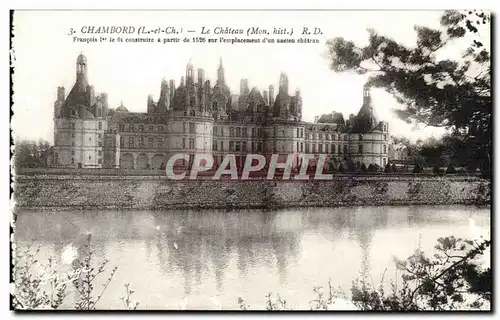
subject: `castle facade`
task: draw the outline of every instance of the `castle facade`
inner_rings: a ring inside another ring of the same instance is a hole
[[[193,155],[197,153],[212,154],[216,166],[228,154],[235,154],[238,166],[244,166],[246,154],[255,153],[269,157],[273,154],[280,154],[285,159],[290,154],[294,154],[293,167],[301,163],[301,154],[327,154],[331,165],[337,167],[347,163],[384,166],[388,163],[389,141],[388,123],[376,120],[368,87],[363,89],[363,103],[357,115],[352,114],[346,120],[341,113],[333,112],[317,118],[314,123],[302,121],[302,99],[299,90],[290,95],[287,74],[281,73],[276,93],[273,86],[269,86],[268,90],[260,91],[256,88],[249,88],[247,79],[242,79],[239,94],[232,93],[226,83],[222,58],[219,64],[215,84],[205,79],[204,69],[198,69],[195,76],[194,66],[189,62],[178,87],[173,80],[161,82],[159,100],[154,101],[151,95],[147,98],[147,112],[131,112],[122,104],[115,109],[108,107],[107,93],[95,94],[93,87],[88,83],[88,66],[86,57],[80,53],[76,62],[76,82],[67,97],[63,87],[57,88],[57,99],[54,105],[54,148],[53,167],[90,168],[161,169],[172,155],[182,153]]]

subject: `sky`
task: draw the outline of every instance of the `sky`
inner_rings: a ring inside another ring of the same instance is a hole
[[[441,11],[226,11],[222,12],[206,11],[17,11],[14,16],[14,71],[13,82],[14,100],[12,125],[15,135],[23,139],[43,139],[53,143],[53,107],[58,86],[65,86],[67,96],[75,81],[76,59],[81,52],[88,58],[88,81],[97,92],[107,92],[109,107],[116,108],[122,101],[129,111],[145,113],[148,93],[157,101],[162,79],[174,79],[178,85],[189,59],[196,68],[204,68],[207,79],[215,80],[219,61],[222,56],[226,80],[233,94],[239,93],[240,78],[247,78],[250,86],[262,90],[273,84],[277,89],[280,73],[288,74],[290,94],[300,89],[303,100],[303,120],[312,121],[315,116],[334,111],[343,113],[346,118],[352,113],[356,114],[361,106],[363,85],[368,77],[346,73],[335,73],[329,69],[325,41],[334,37],[342,37],[361,46],[367,44],[368,34],[367,29],[371,28],[408,46],[415,45],[415,25],[438,27]],[[314,37],[321,42],[317,44],[224,44],[172,43],[168,44],[146,43],[76,43],[68,33],[71,27],[78,31],[84,26],[99,26],[103,25],[161,27],[171,27],[199,30],[206,28],[225,27],[246,29],[253,26],[272,30],[274,26],[294,30],[295,35],[304,27],[321,29],[323,35]],[[388,121],[392,135],[409,137],[412,141],[443,135],[443,129],[408,124],[396,118],[391,109],[402,107],[388,94],[381,89],[372,91],[374,109],[380,120]],[[449,54],[457,56],[462,53],[453,47],[448,49]]]

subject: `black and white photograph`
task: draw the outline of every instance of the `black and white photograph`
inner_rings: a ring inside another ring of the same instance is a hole
[[[492,311],[492,204],[493,138],[491,82],[492,12],[485,10],[11,10],[11,101],[10,310],[79,311],[347,311],[351,312]]]

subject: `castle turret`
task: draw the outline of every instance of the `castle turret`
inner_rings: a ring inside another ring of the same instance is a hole
[[[167,81],[163,78],[161,85],[160,96],[158,102],[158,112],[161,113],[166,113],[167,110],[169,110],[170,104],[170,93]]]
[[[76,83],[80,88],[84,88],[88,86],[87,71],[87,61],[86,57],[82,54],[81,54],[77,57],[76,70]]]
[[[281,73],[280,76],[279,89],[279,93],[282,94],[288,94],[288,78],[286,74],[285,73]]]
[[[217,82],[218,84],[222,84],[225,83],[225,73],[222,61],[222,57],[221,56],[217,74]]]
[[[186,66],[186,84],[190,83],[194,83],[194,68],[190,60]]]

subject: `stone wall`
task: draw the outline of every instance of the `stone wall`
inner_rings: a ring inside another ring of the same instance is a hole
[[[428,204],[490,204],[490,182],[476,177],[422,177],[394,176],[376,177],[362,176],[354,177],[340,176],[328,181],[309,181],[305,182],[289,181],[226,181],[198,180],[174,181],[158,176],[83,176],[40,175],[36,176],[17,176],[14,191],[14,199],[18,208],[46,209],[177,209],[188,208],[250,208],[267,207],[272,208],[310,206],[395,205]]]

